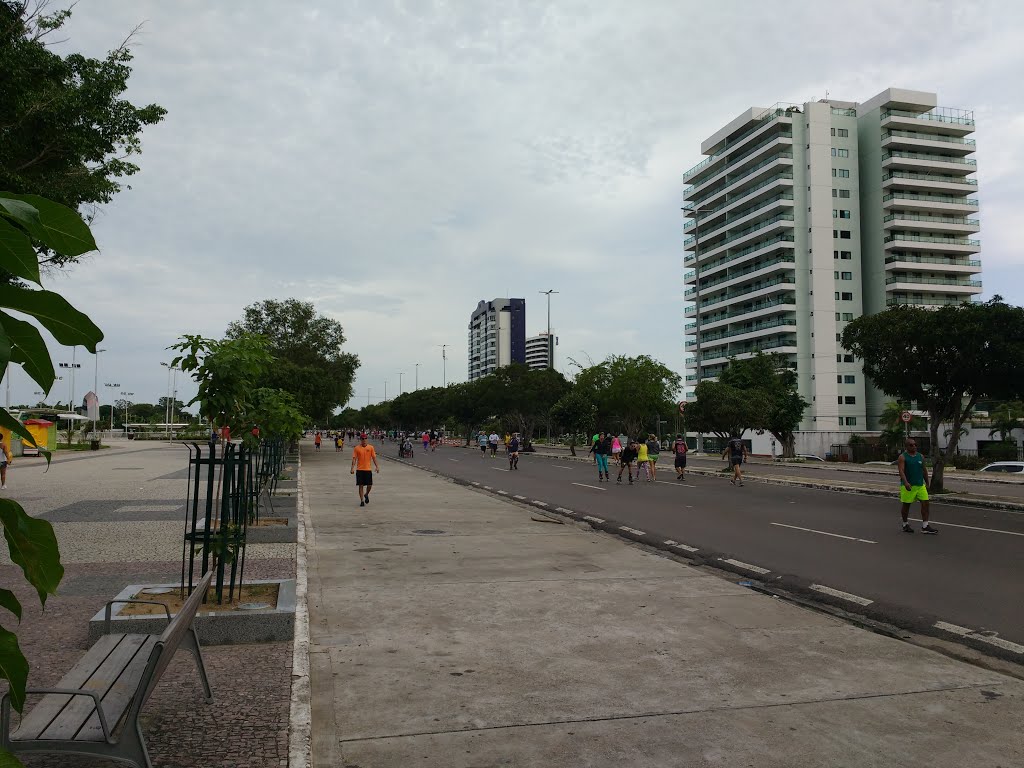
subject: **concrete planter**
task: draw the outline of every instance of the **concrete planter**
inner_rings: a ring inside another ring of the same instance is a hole
[[[245,585],[279,583],[277,607],[221,612],[204,611],[202,606],[197,614],[195,624],[202,645],[242,644],[289,641],[293,638],[296,598],[294,579],[267,579],[263,580],[246,580]],[[116,603],[112,608],[111,632],[121,634],[160,634],[167,623],[164,616],[121,616],[120,611],[126,606]],[[132,584],[120,592],[115,599],[128,599],[146,589],[167,588],[178,589],[180,584]],[[104,610],[101,609],[90,621],[88,641],[91,647],[104,633]],[[139,599],[159,600],[159,595],[146,595]]]
[[[266,543],[297,543],[297,526],[294,518],[289,518],[288,523],[281,525],[253,525],[247,526],[246,539],[247,544]],[[286,515],[280,514],[276,516],[284,517]]]

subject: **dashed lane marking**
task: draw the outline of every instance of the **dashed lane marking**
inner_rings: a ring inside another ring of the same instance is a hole
[[[582,487],[590,488],[596,490],[605,491],[607,488],[580,483],[574,482],[570,484]]]
[[[501,495],[509,495],[508,492],[502,490],[498,490],[497,493]]]
[[[491,468],[497,471],[509,472],[511,470],[497,467],[493,467]]]
[[[448,459],[450,461],[457,462],[461,461],[459,459],[449,458]]]
[[[619,530],[625,531],[634,534],[634,535],[645,536],[646,532],[631,527],[625,526],[620,526]]]
[[[988,636],[977,634],[971,636],[981,641],[1010,651],[1019,654],[1024,654],[1024,645],[1011,642],[998,637]]]
[[[487,490],[492,490],[492,487],[490,486],[484,485],[483,488]]]
[[[961,636],[967,636],[972,634],[974,630],[957,625],[942,621],[938,621],[933,626],[938,629],[942,630]]]
[[[532,500],[532,503],[539,506],[546,507],[548,506],[548,503],[542,501],[536,500]]]
[[[857,595],[839,590],[819,584],[813,584],[809,587],[815,591],[858,604],[862,606],[866,606],[871,605],[874,601]]]
[[[770,570],[729,558],[717,558],[721,561],[762,575],[770,573]]]
[[[575,516],[577,514],[574,511],[563,507],[556,507],[555,511],[564,514]]]
[[[986,532],[1000,533],[1009,535],[1024,536],[1024,532],[1015,532],[1003,530],[980,527],[959,524],[947,523],[946,522],[937,524],[941,527],[954,527],[974,530]],[[909,518],[917,522],[922,522],[920,519],[914,518]]]
[[[473,481],[470,483],[474,486],[480,486],[481,484],[479,482]]]
[[[664,481],[655,481],[656,483],[670,485],[679,487],[696,488],[697,486],[689,484],[679,482],[679,481],[674,482]]]
[[[514,495],[513,498],[517,500],[526,500],[527,497],[522,495]]]
[[[667,540],[662,543],[668,546],[673,548],[680,549],[690,552],[696,552],[700,549],[689,545],[677,542],[673,540]]]
[[[604,519],[592,516],[586,515],[581,519],[591,522],[599,524],[605,523]]]
[[[572,469],[573,467],[566,465],[551,465],[557,468]]]
[[[862,543],[877,544],[877,542],[870,540],[849,536],[812,529],[787,524],[772,522],[771,525],[824,535]]]

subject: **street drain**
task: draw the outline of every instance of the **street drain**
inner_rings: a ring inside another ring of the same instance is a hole
[[[446,533],[442,530],[430,529],[419,529],[412,532],[420,535],[438,535]]]

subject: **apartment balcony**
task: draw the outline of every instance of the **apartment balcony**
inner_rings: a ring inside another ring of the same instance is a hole
[[[956,234],[970,234],[980,231],[980,220],[961,217],[936,215],[923,215],[900,211],[883,216],[883,229],[888,230],[909,230]]]
[[[899,209],[914,211],[936,212],[941,214],[964,213],[976,213],[979,207],[978,200],[964,196],[920,193],[899,190],[892,192],[883,196],[883,208],[888,210]],[[957,190],[969,194],[974,192],[974,189]]]
[[[763,140],[751,143],[750,147],[738,146],[726,152],[709,158],[688,171],[684,175],[684,179],[691,182],[690,189],[698,192],[703,187],[722,181],[726,175],[740,171],[745,167],[758,162],[781,146],[792,147],[792,132],[779,132],[766,132]]]
[[[896,169],[924,173],[936,172],[964,176],[975,173],[977,169],[977,163],[975,159],[950,156],[938,153],[914,152],[899,150],[892,150],[882,152],[882,169]]]
[[[689,211],[685,215],[690,217],[684,227],[684,232],[694,231],[695,235],[699,227],[699,233],[710,232],[721,226],[723,221],[734,221],[739,210],[757,205],[761,200],[781,194],[793,195],[793,175],[778,174],[767,178],[758,184],[744,189],[740,195],[733,197],[713,210],[702,209],[698,212],[684,206],[684,210]]]
[[[794,204],[794,193],[790,190],[772,195],[761,197],[744,206],[738,207],[725,218],[714,224],[706,224],[699,232],[699,244],[707,250],[719,245],[733,232],[765,220],[781,212],[791,212]],[[696,242],[689,239],[685,241],[692,246]],[[696,232],[694,238],[698,237]]]
[[[768,261],[754,263],[741,270],[724,274],[715,279],[703,283],[700,287],[700,293],[705,294],[735,285],[745,280],[782,271],[793,270],[795,265],[795,255],[790,253]],[[695,286],[685,291],[684,298],[688,299],[697,295],[698,290]]]
[[[705,314],[702,319],[700,324],[702,331],[709,331],[726,327],[735,323],[735,318],[741,318],[745,321],[757,320],[780,315],[792,315],[795,311],[796,300],[793,296],[781,295],[766,301],[754,302],[747,302],[738,309]],[[695,330],[696,323],[692,323],[693,329]]]
[[[723,185],[697,192],[691,187],[684,191],[684,199],[689,201],[691,209],[704,209],[717,207],[749,188],[761,183],[767,178],[783,172],[792,175],[793,159],[792,152],[781,151],[744,170],[737,174],[729,174]]]
[[[788,335],[782,338],[753,343],[749,342],[737,342],[701,350],[701,365],[705,366],[716,361],[726,360],[730,358],[741,359],[746,359],[754,356],[760,352],[774,352],[782,354],[797,354],[797,343],[795,338]]]
[[[979,294],[983,291],[981,281],[953,277],[947,278],[943,277],[904,275],[889,275],[885,281],[887,293],[909,292],[913,293],[926,293],[943,295],[950,294],[967,296]]]
[[[905,272],[909,270],[916,271],[927,269],[931,272],[938,272],[967,275],[981,273],[981,260],[962,259],[951,256],[947,257],[915,254],[900,252],[888,255],[885,259],[884,268],[887,272],[896,271]]]
[[[792,135],[792,118],[782,110],[775,110],[760,119],[747,130],[728,140],[715,149],[714,153],[683,174],[683,180],[693,182],[713,171],[723,160],[729,159],[730,154],[734,155],[729,162],[735,162],[741,157],[738,153],[742,151],[743,147],[755,144],[768,133],[778,131]]]
[[[778,294],[789,293],[795,293],[796,288],[794,275],[785,274],[771,279],[760,279],[709,298],[701,297],[701,309],[703,313],[708,307],[720,305],[724,308],[743,301],[752,301],[763,298],[773,297]],[[691,312],[687,309],[687,316],[696,316],[696,305]]]
[[[980,251],[980,241],[972,239],[935,236],[911,235],[904,232],[894,232],[883,237],[884,247],[887,250],[897,249],[901,251],[926,251],[934,253],[945,253],[969,255]]]
[[[919,294],[914,296],[900,295],[895,295],[887,297],[886,302],[887,307],[899,306],[903,305],[912,306],[934,307],[949,306],[955,306],[971,302],[970,296],[956,297],[934,295],[926,296]]]
[[[957,136],[948,136],[940,134],[898,130],[882,131],[881,147],[883,151],[896,150],[916,151],[921,152],[935,151],[945,154],[962,156],[976,152],[976,142],[972,139],[968,139]]]
[[[783,209],[787,212],[778,213],[767,219],[731,232],[728,237],[719,241],[700,253],[700,260],[703,264],[705,259],[712,260],[716,257],[725,255],[727,251],[745,246],[753,247],[780,230],[785,230],[786,234],[792,235],[795,219],[791,209]]]
[[[882,182],[883,190],[890,191],[897,189],[927,193],[946,192],[961,194],[969,194],[975,192],[977,188],[977,180],[947,175],[918,173],[894,170],[882,175]]]
[[[778,335],[780,328],[787,329],[795,329],[797,322],[795,318],[780,318],[775,320],[758,323],[751,323],[749,327],[742,328],[711,334],[701,339],[701,346],[705,347],[721,339],[731,339],[735,342],[743,341],[767,335]],[[685,343],[685,349],[688,350],[697,348],[697,341],[693,340]]]
[[[901,130],[918,133],[935,134],[957,137],[964,137],[974,132],[975,124],[972,111],[937,107],[930,111],[921,113],[897,109],[882,109],[880,126],[884,130]]]

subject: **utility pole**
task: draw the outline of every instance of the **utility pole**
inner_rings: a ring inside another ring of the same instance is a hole
[[[161,362],[160,365],[168,369],[168,391],[167,399],[165,402],[165,422],[167,426],[167,433],[168,443],[171,439],[170,428],[170,412],[171,404],[170,400],[171,396],[172,380],[172,371],[175,367],[169,363]]]
[[[419,363],[415,363],[415,390],[418,391],[418,369],[420,365]]]
[[[403,380],[402,378],[404,374],[404,372],[400,372],[397,374],[399,377],[399,396],[401,396],[403,392]]]
[[[114,424],[114,410],[115,410],[113,401],[114,399],[112,392],[112,402],[110,408],[110,424],[111,438],[113,434]],[[105,387],[116,389],[122,386],[118,383],[105,383]]]
[[[387,382],[385,379],[384,386],[384,401],[386,404],[387,400]]]
[[[446,350],[447,344],[441,344],[442,350],[443,374],[443,387],[447,387],[446,374]]]
[[[548,352],[547,367],[553,369],[554,367],[554,347],[553,338],[551,334],[551,295],[559,292],[552,289],[538,292],[547,296],[547,338]]]
[[[367,406],[371,405],[370,404],[372,388],[368,388],[367,393]]]
[[[99,354],[106,351],[105,349],[96,349],[94,356],[95,363],[94,370],[94,389],[93,391],[97,400],[97,418],[98,416],[99,403],[98,386],[98,366]],[[96,434],[97,430],[97,420],[93,418],[93,433]]]

